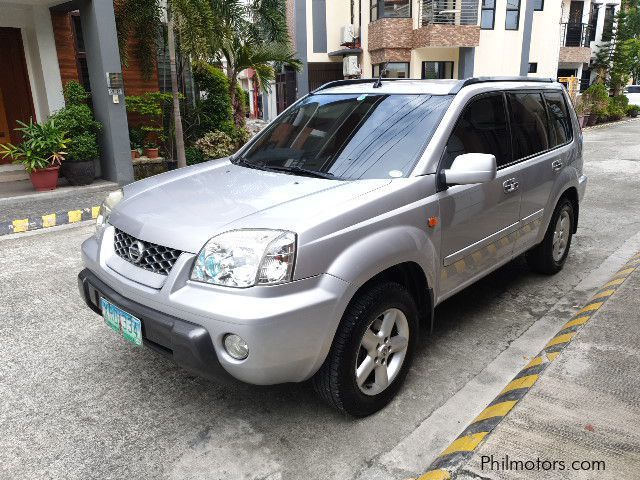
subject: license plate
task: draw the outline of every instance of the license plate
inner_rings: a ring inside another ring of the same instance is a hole
[[[134,316],[114,305],[101,296],[100,301],[102,314],[106,324],[116,332],[121,334],[126,340],[138,346],[142,346],[141,321]]]

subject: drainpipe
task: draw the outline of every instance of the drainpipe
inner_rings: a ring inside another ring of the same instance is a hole
[[[522,76],[527,76],[529,68],[529,61],[531,41],[532,27],[534,12],[534,0],[525,0],[525,16],[523,30],[523,34],[521,55],[520,70],[519,74]]]

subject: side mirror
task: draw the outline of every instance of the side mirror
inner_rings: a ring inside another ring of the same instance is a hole
[[[490,181],[496,178],[497,166],[495,156],[490,154],[472,153],[456,156],[450,169],[443,170],[444,177],[446,185],[464,185],[482,183]]]

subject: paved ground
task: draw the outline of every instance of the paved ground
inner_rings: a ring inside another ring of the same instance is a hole
[[[605,305],[589,321],[525,397],[501,423],[481,446],[459,475],[459,480],[488,479],[537,479],[550,480],[566,478],[636,480],[640,469],[640,386],[637,381],[640,376],[640,332],[637,313],[640,309],[640,271],[636,270]],[[516,462],[529,462],[527,471]]]
[[[42,478],[299,479],[373,479],[404,478],[419,474],[558,329],[579,304],[631,255],[640,249],[640,197],[637,179],[640,174],[640,150],[639,123],[629,123],[586,132],[586,172],[590,178],[579,231],[564,271],[551,278],[531,274],[520,258],[438,307],[436,335],[424,339],[405,386],[398,398],[383,411],[361,421],[342,417],[319,402],[306,384],[261,388],[246,386],[223,387],[193,377],[151,352],[130,347],[106,328],[98,317],[81,304],[77,294],[75,276],[80,267],[78,252],[81,241],[92,233],[89,226],[0,239],[0,312],[3,361],[0,365],[0,479]]]
[[[11,189],[11,182],[0,183],[0,223],[19,219],[40,217],[48,214],[93,207],[101,204],[108,192],[118,188],[117,184],[102,180],[98,180],[89,186],[79,187],[63,186],[54,191],[41,193],[25,193],[15,197]],[[27,192],[33,190],[28,179],[29,184]]]

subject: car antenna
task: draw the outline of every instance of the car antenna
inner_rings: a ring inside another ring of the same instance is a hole
[[[386,71],[387,62],[384,63],[380,64],[379,69],[379,75],[376,81],[373,86],[373,88],[380,88],[382,85],[382,76]]]

